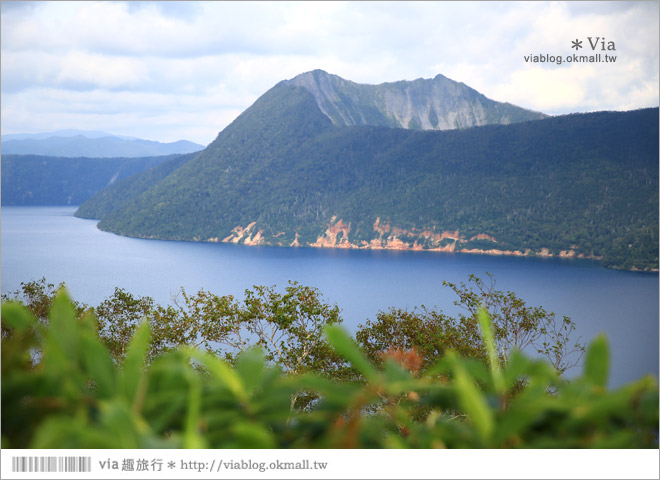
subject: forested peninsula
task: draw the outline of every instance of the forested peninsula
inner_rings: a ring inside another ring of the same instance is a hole
[[[611,268],[658,271],[658,108],[623,112],[601,112],[560,116],[500,117],[498,122],[487,122],[488,115],[473,118],[469,127],[416,129],[412,127],[428,123],[432,102],[416,105],[427,117],[410,117],[406,128],[369,124],[368,118],[386,118],[367,112],[388,111],[388,103],[368,102],[335,84],[333,111],[321,95],[334,77],[312,72],[306,79],[319,87],[316,92],[304,82],[284,81],[273,87],[219,134],[207,148],[184,163],[175,160],[117,182],[83,204],[76,215],[100,220],[98,228],[131,237],[260,245],[416,250],[594,259]],[[489,106],[472,91],[455,88],[454,95],[473,95],[472,105]],[[371,99],[377,90],[365,90],[361,95]],[[459,113],[468,108],[454,98]],[[350,115],[365,122],[340,120]],[[437,76],[433,81],[451,81]],[[399,87],[413,89],[412,83]]]

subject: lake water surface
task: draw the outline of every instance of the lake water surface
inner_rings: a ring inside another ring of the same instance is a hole
[[[2,293],[14,291],[23,282],[44,277],[51,283],[65,282],[75,300],[95,305],[112,294],[116,285],[136,295],[149,295],[162,304],[168,303],[181,286],[191,293],[202,288],[221,295],[230,294],[241,297],[245,289],[255,285],[275,285],[283,290],[289,280],[319,288],[327,302],[340,305],[345,326],[353,331],[368,318],[374,319],[377,312],[392,307],[411,308],[421,305],[439,308],[449,313],[456,312],[454,293],[442,285],[442,281],[467,282],[469,273],[484,277],[486,271],[494,275],[499,290],[512,290],[529,304],[571,317],[577,324],[578,335],[587,341],[599,332],[607,333],[612,347],[611,385],[616,386],[649,373],[658,374],[658,274],[613,271],[589,261],[486,256],[432,252],[363,251],[334,249],[259,247],[237,245],[131,239],[100,231],[96,227],[97,221],[73,218],[75,207],[1,207],[1,273]]]

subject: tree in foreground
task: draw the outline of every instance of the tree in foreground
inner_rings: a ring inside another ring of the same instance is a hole
[[[127,345],[142,321],[150,322],[152,337],[148,359],[152,361],[163,353],[183,346],[202,349],[232,362],[240,352],[256,347],[263,349],[267,360],[279,364],[286,373],[300,373],[304,371],[336,372],[343,363],[332,352],[323,336],[323,329],[328,325],[341,323],[339,308],[326,303],[317,289],[290,282],[283,292],[278,292],[275,287],[256,286],[246,290],[244,300],[237,300],[232,295],[220,296],[202,289],[191,295],[182,288],[174,300],[174,305],[162,306],[155,303],[152,298],[135,296],[118,286],[112,295],[95,307],[75,303],[76,314],[81,318],[86,312],[96,318],[98,332],[114,360],[120,363],[124,361]],[[22,283],[20,288],[11,294],[3,295],[3,301],[19,301],[44,323],[48,323],[48,313],[57,294],[65,288],[64,283],[56,286],[43,279]]]
[[[426,369],[451,349],[465,357],[484,361],[488,355],[478,328],[479,311],[482,307],[490,316],[493,327],[493,335],[499,361],[505,365],[514,351],[531,351],[546,358],[560,374],[579,363],[585,349],[584,344],[573,339],[575,324],[571,319],[565,316],[560,319],[541,307],[530,307],[512,291],[505,292],[495,289],[495,279],[488,273],[486,281],[474,275],[469,275],[469,284],[444,282],[443,285],[454,291],[459,298],[453,303],[462,310],[456,317],[422,307],[411,311],[393,308],[386,312],[379,312],[374,321],[368,320],[365,325],[361,325],[356,334],[357,341],[374,363],[381,364],[386,353],[414,351],[421,355],[422,368]]]

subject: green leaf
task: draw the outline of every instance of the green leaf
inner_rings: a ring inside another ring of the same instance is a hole
[[[416,389],[419,383],[411,374],[407,369],[403,368],[400,363],[391,359],[386,359],[384,363],[382,376],[384,380],[384,386],[388,394],[393,395],[397,395],[403,393],[412,391]]]
[[[49,323],[44,336],[42,365],[44,374],[58,393],[65,397],[73,398],[86,394],[87,387],[84,383],[86,379],[80,367],[79,344],[80,332],[76,315],[72,305],[65,291],[61,290],[55,296],[49,312]]]
[[[202,399],[202,389],[200,377],[189,369],[187,378],[189,386],[185,430],[182,448],[206,448],[206,443],[198,428],[199,424]]]
[[[325,334],[329,342],[336,352],[351,362],[351,363],[359,372],[363,374],[368,381],[375,381],[378,377],[378,373],[376,369],[355,343],[351,337],[347,334],[343,328],[335,325],[330,325],[325,327]]]
[[[453,367],[454,383],[459,399],[459,403],[464,411],[469,417],[483,442],[489,439],[494,429],[494,421],[493,414],[489,407],[485,398],[476,386],[473,380],[463,365],[460,359],[456,357],[455,353],[449,352],[447,356]]]
[[[128,347],[123,365],[122,375],[120,377],[120,385],[124,398],[137,409],[141,408],[144,392],[146,388],[146,380],[144,372],[145,363],[150,343],[150,327],[148,322],[144,321],[137,329]]]
[[[457,401],[457,393],[455,387],[448,385],[439,385],[431,385],[424,389],[419,387],[417,388],[422,394],[420,404],[431,407],[437,411],[443,411],[449,409],[455,410],[458,408]]]
[[[112,438],[115,448],[141,448],[140,437],[149,433],[149,428],[142,418],[128,408],[123,402],[113,401],[102,402],[100,406],[101,415],[99,423]]]
[[[505,388],[510,388],[520,380],[524,379],[530,374],[529,370],[531,362],[525,355],[518,350],[513,350],[509,353],[508,360],[502,373],[505,384]]]
[[[252,348],[241,353],[237,359],[236,370],[241,379],[246,391],[250,392],[254,391],[261,382],[264,376],[265,370],[265,364],[263,352],[256,348]]]
[[[26,330],[36,323],[36,318],[21,304],[17,302],[6,302],[2,304],[1,313],[2,323],[7,327],[18,330]]]
[[[188,377],[192,370],[189,364],[189,358],[178,350],[169,352],[158,357],[149,367],[149,387],[142,414],[148,419],[153,431],[161,431],[173,423],[182,424],[182,419],[186,418],[186,410],[188,406]]]
[[[407,382],[411,380],[412,376],[409,371],[403,368],[400,363],[392,359],[389,358],[385,360],[383,368],[385,379],[388,383],[403,382]]]
[[[54,347],[57,352],[64,355],[68,363],[77,360],[78,356],[78,339],[79,333],[76,314],[70,299],[65,291],[63,289],[55,295],[49,314],[50,324],[48,330],[48,342],[51,347]]]
[[[37,428],[31,441],[30,448],[39,449],[79,449],[83,448],[96,449],[121,448],[115,435],[109,435],[106,430],[98,427],[91,429],[83,418],[57,415],[46,418]]]
[[[81,350],[83,363],[89,375],[96,385],[99,398],[106,398],[116,394],[116,373],[115,366],[106,348],[102,345],[97,336],[87,333],[81,335]]]
[[[543,417],[545,412],[549,411],[551,406],[551,401],[542,385],[536,385],[525,388],[527,389],[516,398],[514,398],[508,408],[499,419],[497,430],[494,434],[494,440],[499,443],[505,441],[511,436],[522,434],[536,421]]]
[[[229,444],[230,448],[244,449],[269,448],[276,448],[277,444],[271,433],[263,426],[253,423],[243,422],[236,422],[232,427],[231,430],[234,436],[234,441]]]
[[[478,312],[479,322],[482,337],[487,350],[490,367],[494,386],[496,391],[500,395],[504,393],[506,389],[500,368],[499,361],[493,336],[491,327],[490,318],[487,312],[484,308],[480,308]]]
[[[599,334],[590,344],[586,353],[584,375],[586,379],[595,384],[604,388],[607,383],[609,372],[609,347],[607,339],[604,334]]]
[[[321,375],[317,373],[306,372],[293,376],[287,376],[285,381],[296,386],[293,388],[300,388],[311,389],[320,392],[332,389],[337,382],[327,377]]]
[[[240,377],[229,365],[211,354],[197,350],[191,349],[183,349],[189,354],[192,359],[201,363],[209,372],[235,395],[239,400],[244,401],[248,399],[248,396]]]

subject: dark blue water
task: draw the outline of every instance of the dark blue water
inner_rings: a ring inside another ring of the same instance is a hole
[[[283,289],[289,280],[319,288],[326,301],[340,306],[345,325],[352,330],[379,311],[392,307],[436,306],[449,313],[455,312],[453,292],[442,286],[442,281],[465,282],[471,272],[482,277],[487,271],[495,275],[498,290],[513,290],[530,305],[540,305],[560,316],[567,315],[576,322],[579,336],[586,340],[601,332],[608,334],[612,348],[611,385],[615,386],[649,373],[658,374],[658,274],[606,270],[593,262],[552,259],[535,259],[424,252],[361,251],[333,249],[263,247],[131,239],[99,231],[94,221],[73,218],[74,207],[3,207],[1,214],[1,269],[3,294],[17,289],[21,282],[45,277],[51,283],[65,282],[75,300],[95,305],[113,293],[117,285],[136,295],[149,295],[162,304],[169,303],[180,286],[193,293],[202,288],[221,295],[230,294],[241,297],[245,289],[255,285],[276,285]]]

